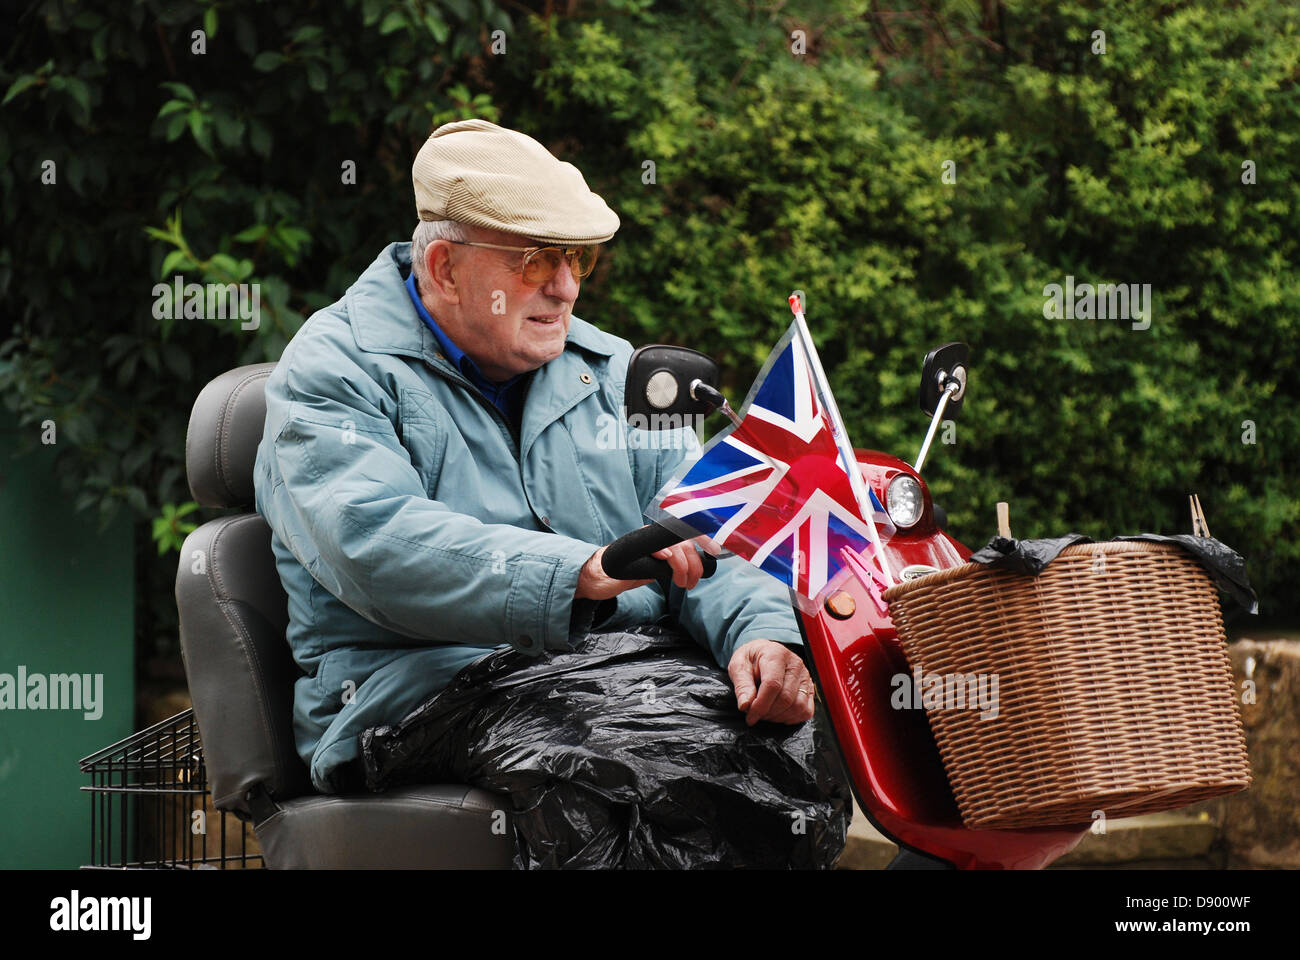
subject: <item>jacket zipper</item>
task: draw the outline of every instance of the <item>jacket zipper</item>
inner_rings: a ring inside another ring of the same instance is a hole
[[[519,468],[521,487],[530,510],[538,521],[547,531],[554,532],[549,522],[538,513],[532,503],[524,481],[521,453],[522,431],[522,412],[520,427],[520,443],[516,443],[510,429],[509,425],[501,411],[464,377],[458,374],[452,374],[432,364],[426,364],[443,378],[454,384],[463,386],[475,400],[489,412],[508,443]]]
[[[509,444],[513,456],[522,468],[520,448],[510,431],[509,425],[501,411],[464,377],[457,374],[451,374],[429,363],[432,369],[445,379],[452,383],[463,386],[472,397],[476,401],[488,411],[495,421]],[[521,440],[522,438],[522,421],[521,423]]]

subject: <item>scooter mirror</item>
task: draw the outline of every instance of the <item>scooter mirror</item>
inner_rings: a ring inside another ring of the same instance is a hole
[[[945,389],[953,379],[958,383],[958,389],[949,399],[944,411],[945,418],[954,418],[959,414],[966,390],[970,355],[970,348],[966,343],[952,342],[936,348],[928,353],[924,360],[919,395],[920,407],[927,414],[933,416]]]
[[[720,373],[717,363],[706,355],[688,348],[666,345],[650,345],[637,348],[629,362],[625,392],[626,415],[630,422],[640,422],[650,429],[682,426],[690,418],[706,415],[714,408],[701,397],[693,396],[691,386],[697,381],[716,389],[720,384]]]

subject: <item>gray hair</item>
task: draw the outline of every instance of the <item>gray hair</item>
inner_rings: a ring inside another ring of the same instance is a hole
[[[453,220],[424,221],[420,220],[413,232],[411,252],[412,268],[418,282],[424,278],[424,265],[427,248],[435,240],[467,241],[469,237],[466,225]]]

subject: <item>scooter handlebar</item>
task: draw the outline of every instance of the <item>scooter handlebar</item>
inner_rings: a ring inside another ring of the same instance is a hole
[[[602,555],[602,566],[606,575],[612,578],[626,580],[651,579],[659,581],[666,596],[672,579],[672,569],[666,561],[649,556],[659,550],[688,539],[657,523],[652,523],[619,538],[609,544]],[[703,578],[709,578],[716,572],[717,562],[713,556],[702,552]]]

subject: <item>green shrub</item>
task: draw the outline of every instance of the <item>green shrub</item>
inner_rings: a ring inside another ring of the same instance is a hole
[[[914,402],[920,359],[937,342],[962,338],[974,351],[972,386],[951,450],[937,448],[926,471],[958,537],[975,546],[995,532],[994,501],[1010,500],[1017,536],[1191,531],[1186,495],[1198,492],[1214,533],[1245,553],[1266,614],[1293,616],[1300,607],[1288,585],[1300,575],[1300,422],[1295,409],[1300,278],[1296,271],[1300,177],[1297,10],[1268,3],[1146,5],[1090,4],[1003,3],[987,24],[971,4],[941,4],[934,15],[867,16],[863,4],[785,5],[776,13],[730,6],[551,23],[541,30],[545,67],[534,80],[545,101],[496,95],[508,120],[567,142],[582,132],[581,164],[625,220],[603,275],[583,292],[583,313],[635,340],[673,340],[714,353],[726,363],[739,396],[790,318],[784,300],[792,288],[805,290],[811,326],[854,442],[914,459],[926,421]],[[1044,288],[1069,276],[1081,282],[1150,284],[1154,303],[1148,330],[1122,319],[1047,319]],[[791,52],[795,29],[809,38],[804,56]],[[646,160],[655,161],[655,184],[642,182]],[[1105,30],[1105,53],[1092,53],[1097,29]],[[1254,162],[1256,183],[1242,183],[1246,160]]]
[[[15,332],[0,342],[0,394],[27,451],[40,446],[41,422],[55,421],[53,454],[68,499],[104,527],[124,505],[138,519],[138,646],[142,656],[175,651],[174,554],[157,556],[184,538],[184,440],[191,404],[205,382],[236,365],[275,359],[310,312],[335,300],[385,243],[408,236],[415,220],[410,188],[410,160],[435,124],[466,116],[495,114],[489,98],[465,86],[483,59],[483,40],[489,30],[513,26],[496,2],[355,0],[305,6],[248,2],[53,2],[35,5],[13,23],[0,73],[0,186],[7,243],[0,251],[0,295]],[[154,284],[178,274],[187,282],[258,282],[262,323],[252,331],[237,320],[170,320],[154,318]],[[195,52],[194,30],[205,30],[203,54]],[[47,161],[54,162],[54,183],[42,183]],[[344,182],[348,161],[355,163],[355,178]]]
[[[0,252],[0,296],[16,330],[0,347],[0,395],[30,450],[47,418],[57,422],[56,456],[69,498],[106,521],[124,505],[139,519],[140,651],[173,647],[175,554],[157,556],[210,511],[187,511],[182,457],[189,406],[204,382],[233,365],[275,358],[308,314],[336,299],[385,243],[410,236],[410,160],[432,126],[461,116],[484,116],[529,131],[578,165],[624,220],[583,294],[578,313],[636,342],[682,342],[718,356],[737,400],[788,321],[787,293],[802,288],[818,346],[855,443],[913,459],[926,423],[914,400],[921,356],[939,341],[965,339],[974,349],[972,385],[953,448],[933,452],[926,474],[958,537],[975,546],[994,532],[993,502],[1009,499],[1019,536],[1188,530],[1186,494],[1199,492],[1215,534],[1245,552],[1266,613],[1295,617],[1300,603],[1287,586],[1300,574],[1296,358],[1299,131],[1297,11],[1262,0],[1234,4],[906,3],[885,14],[866,2],[658,4],[629,0],[569,4],[563,16],[494,2],[349,0],[303,7],[238,0],[75,4],[51,0],[16,19],[0,71],[0,184],[8,244]],[[262,285],[263,324],[154,319],[152,285],[178,272],[192,281],[254,279]],[[1044,288],[1069,276],[1088,282],[1151,284],[1155,305],[1148,330],[1120,321],[1044,317]],[[494,29],[507,31],[507,54],[489,52]],[[192,53],[195,29],[206,30],[206,53]],[[1106,53],[1093,53],[1093,30],[1105,30]],[[47,160],[56,162],[56,184],[40,182]],[[1242,162],[1254,163],[1256,183],[1243,184]]]

